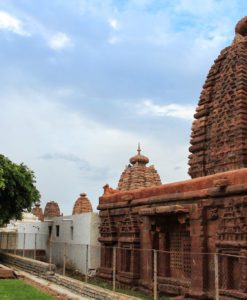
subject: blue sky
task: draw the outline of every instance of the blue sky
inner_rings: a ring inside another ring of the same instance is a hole
[[[90,0],[50,1],[18,0],[12,1],[0,0],[0,121],[1,135],[0,152],[16,162],[24,162],[35,171],[38,187],[42,195],[42,205],[51,200],[57,201],[63,213],[70,214],[75,200],[81,192],[86,192],[95,209],[104,184],[109,183],[112,187],[116,187],[121,174],[130,157],[136,153],[137,144],[140,140],[143,152],[156,167],[164,183],[187,179],[187,160],[191,122],[204,80],[210,67],[222,48],[231,44],[234,34],[234,28],[237,21],[246,14],[247,4],[245,0],[136,0],[130,1]]]

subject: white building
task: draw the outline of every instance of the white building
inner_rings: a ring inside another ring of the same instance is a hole
[[[75,269],[85,274],[87,269],[89,270],[98,268],[100,264],[100,245],[98,241],[99,234],[98,226],[99,228],[99,218],[98,213],[89,212],[75,215],[67,216],[53,217],[52,220],[48,221],[48,231],[50,232],[51,244],[52,245],[51,252],[52,262],[59,266],[62,266],[65,255],[66,257],[66,265],[68,268]],[[50,255],[49,248],[48,249],[48,255]]]
[[[60,210],[58,204],[53,201],[47,203],[43,214],[42,210],[37,203],[31,213],[23,213],[23,219],[20,221],[12,221],[5,227],[0,229],[0,249],[8,249],[15,253],[26,256],[39,258],[38,253],[43,260],[45,255],[47,261],[51,259],[51,261],[61,268],[66,261],[66,268],[76,270],[84,274],[86,273],[86,270],[96,270],[100,264],[100,245],[98,241],[99,233],[99,218],[98,213],[92,212],[91,202],[87,199],[86,194],[81,194],[79,198],[77,199],[73,208],[73,214],[69,216],[64,216],[60,215]]]

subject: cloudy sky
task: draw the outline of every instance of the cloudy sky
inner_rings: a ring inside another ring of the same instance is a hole
[[[74,203],[80,192],[86,192],[91,200],[95,210],[104,184],[108,183],[115,188],[119,178],[130,157],[135,153],[139,140],[144,154],[148,156],[160,174],[163,183],[187,179],[187,160],[191,122],[204,80],[210,67],[222,48],[230,44],[234,35],[234,28],[237,20],[247,14],[247,0],[71,0],[0,0],[0,152],[17,163],[24,162],[36,173],[37,186],[41,193],[43,208],[47,201],[54,200],[58,202],[63,213],[70,214]]]

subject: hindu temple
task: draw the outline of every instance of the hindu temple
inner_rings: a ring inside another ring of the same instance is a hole
[[[93,212],[92,206],[90,201],[87,196],[86,193],[81,193],[79,197],[75,202],[73,207],[72,214],[73,215],[85,213]]]
[[[158,294],[183,295],[189,299],[214,299],[211,293],[215,285],[215,276],[213,266],[213,254],[217,252],[219,259],[219,292],[222,299],[247,299],[247,16],[237,23],[235,30],[235,36],[231,45],[222,50],[209,72],[203,87],[192,125],[191,142],[189,160],[189,174],[192,179],[168,184],[162,184],[154,167],[147,169],[148,158],[141,155],[138,147],[138,154],[132,158],[121,176],[117,190],[106,186],[103,195],[99,200],[99,206],[101,222],[99,240],[102,246],[101,264],[97,274],[102,278],[111,279],[113,275],[112,256],[112,247],[118,247],[117,255],[116,278],[119,285],[134,287],[147,292],[153,289],[153,249],[158,251]]]
[[[54,201],[49,201],[48,203],[47,201],[44,211],[44,218],[46,218],[59,217],[60,215],[60,209],[58,203]]]
[[[34,208],[33,206],[31,213],[32,211],[32,214],[36,216],[38,219],[38,220],[42,221],[44,220],[44,216],[42,208],[40,206],[40,202],[36,202]]]
[[[161,181],[159,175],[155,169],[153,165],[149,166],[146,165],[149,163],[149,158],[141,154],[141,151],[140,144],[138,144],[137,155],[134,156],[130,158],[129,162],[131,163],[126,166],[126,167],[121,176],[118,185],[118,190],[124,191],[125,190],[130,190],[145,187],[161,185]]]

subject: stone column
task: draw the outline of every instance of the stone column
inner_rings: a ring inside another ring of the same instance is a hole
[[[247,293],[247,251],[246,249],[242,249],[240,252],[240,256],[244,257],[240,259],[241,263],[241,279],[240,288],[242,292]]]
[[[203,217],[202,208],[199,202],[198,205],[194,204],[191,208],[190,213],[190,225],[191,247],[191,294],[198,296],[202,296],[204,289],[204,271],[205,259],[207,259],[203,254],[199,254],[204,252],[204,244],[205,240],[204,236]]]
[[[166,270],[168,267],[169,262],[167,260],[167,254],[164,252],[163,252],[165,249],[165,233],[163,232],[159,232],[159,250],[157,258],[158,258],[158,276],[166,277]]]
[[[140,236],[141,252],[140,250],[141,258],[140,260],[141,264],[141,275],[140,273],[141,281],[142,285],[150,289],[153,277],[152,270],[152,242],[150,228],[151,230],[150,218],[147,216],[143,216],[143,221],[141,227]]]

